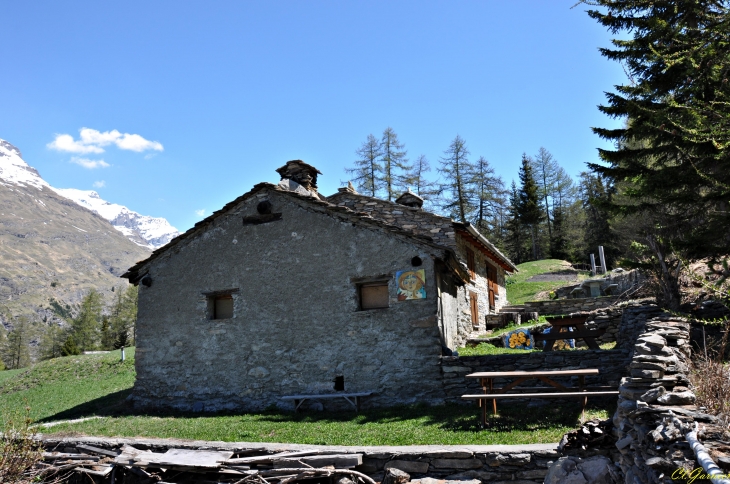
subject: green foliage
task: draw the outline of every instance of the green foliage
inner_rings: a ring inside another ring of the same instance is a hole
[[[49,304],[54,313],[63,319],[69,322],[73,318],[72,311],[70,305],[66,304],[65,305],[55,299],[56,298],[51,298]]]
[[[29,416],[29,408],[27,407],[23,410],[8,411],[5,407],[0,410],[0,420],[2,424],[2,432],[0,436],[0,482],[6,484],[29,484],[42,481],[39,476],[40,470],[34,466],[43,459],[43,450],[42,443],[36,439],[35,431],[31,427],[32,421]]]
[[[25,367],[30,365],[31,361],[30,349],[29,345],[34,336],[34,332],[31,323],[24,317],[20,317],[14,321],[13,329],[9,332],[0,346],[0,357],[3,361],[5,366],[10,369],[16,369]]]
[[[526,354],[535,350],[528,350],[514,349],[502,347],[498,347],[489,343],[479,343],[478,345],[471,347],[458,348],[459,356],[484,356],[491,355],[514,354]]]
[[[73,339],[80,351],[88,351],[96,349],[100,343],[101,331],[101,324],[103,304],[102,295],[94,289],[90,289],[82,301],[78,316],[72,322],[72,331]]]
[[[62,345],[60,350],[61,356],[68,356],[79,355],[82,353],[77,345],[73,336],[69,336]]]
[[[660,287],[660,301],[671,309],[678,309],[680,302],[679,287],[680,259],[725,256],[730,238],[730,212],[726,209],[730,191],[730,89],[728,78],[730,71],[730,6],[725,2],[698,2],[694,0],[678,0],[674,2],[592,0],[584,2],[603,9],[588,11],[589,15],[615,34],[626,32],[628,38],[613,41],[613,48],[600,49],[604,57],[621,62],[630,77],[630,83],[616,87],[616,92],[607,93],[607,104],[598,108],[607,115],[629,120],[623,129],[594,128],[595,133],[615,145],[614,149],[599,149],[604,164],[589,164],[591,169],[609,179],[622,190],[622,197],[611,202],[614,211],[625,216],[634,216],[636,238],[645,240],[653,254],[651,264]]]
[[[50,323],[52,324],[47,325],[41,339],[39,350],[39,357],[42,359],[48,359],[63,356],[63,349],[65,341],[68,338],[66,330],[56,324]]]
[[[115,299],[110,309],[109,326],[108,330],[109,332],[106,349],[117,349],[122,346],[129,346],[134,344],[133,338],[137,315],[138,291],[137,286],[130,285],[123,291],[120,289],[115,292]]]
[[[6,369],[6,368],[2,360],[0,358],[0,371],[5,371]]]

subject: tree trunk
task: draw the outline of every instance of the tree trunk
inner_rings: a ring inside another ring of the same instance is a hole
[[[650,248],[654,253],[657,259],[657,277],[661,290],[661,294],[658,301],[659,305],[675,311],[679,309],[681,302],[680,286],[678,281],[682,265],[681,261],[675,258],[672,260],[668,260],[659,242],[652,235],[648,235],[646,239]]]

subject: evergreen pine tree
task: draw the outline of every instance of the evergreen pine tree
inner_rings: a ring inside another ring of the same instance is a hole
[[[74,336],[69,336],[64,343],[61,348],[61,356],[69,356],[78,355],[82,353],[82,352],[77,345],[73,337]]]
[[[638,214],[656,221],[644,232],[642,242],[653,248],[659,271],[656,275],[667,297],[665,303],[672,309],[677,309],[680,303],[678,271],[667,263],[686,257],[710,257],[726,255],[730,236],[730,211],[726,209],[730,194],[730,109],[730,41],[730,7],[727,2],[684,0],[665,2],[638,0],[630,2],[607,0],[593,0],[584,2],[601,8],[587,12],[614,34],[626,32],[629,36],[613,42],[613,48],[600,49],[604,57],[621,62],[630,77],[631,83],[615,87],[617,92],[607,93],[607,104],[598,108],[606,115],[630,120],[622,129],[593,128],[595,132],[615,145],[616,149],[600,149],[599,153],[605,164],[589,164],[591,169],[609,178],[614,185],[627,183],[627,190],[614,204],[614,211],[625,215]]]
[[[524,153],[523,155],[519,175],[521,185],[519,190],[516,210],[518,218],[521,224],[529,227],[532,244],[532,260],[538,260],[537,231],[538,225],[544,218],[537,185],[534,178],[531,161]]]
[[[550,249],[551,257],[556,259],[569,260],[571,257],[569,249],[569,244],[566,231],[563,208],[559,206],[555,206],[553,210],[553,227],[550,242]]]
[[[469,152],[463,139],[458,134],[451,143],[448,149],[444,152],[444,156],[440,158],[440,166],[438,170],[444,177],[438,189],[444,196],[441,208],[454,219],[463,223],[467,222],[471,216],[474,209],[469,200],[473,199],[469,183],[473,167],[468,158]]]
[[[519,194],[518,190],[513,180],[511,187],[507,220],[505,226],[505,238],[504,245],[510,259],[517,264],[527,261],[527,254],[525,250],[525,238],[526,234],[518,214]]]
[[[346,172],[353,175],[352,180],[360,192],[370,196],[375,197],[382,186],[383,168],[380,160],[381,154],[379,141],[371,134],[370,134],[360,148],[355,152],[359,157],[354,163],[356,167],[344,169]]]

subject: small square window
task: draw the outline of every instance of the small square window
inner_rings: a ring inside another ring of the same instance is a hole
[[[215,297],[213,304],[213,314],[211,319],[229,319],[233,317],[233,296],[229,294]]]
[[[360,309],[363,310],[385,308],[389,308],[389,300],[388,281],[382,281],[380,282],[376,282],[359,285]]]
[[[233,293],[237,293],[239,289],[230,289],[203,293],[207,299],[207,318],[211,320],[220,320],[233,318],[234,304]]]

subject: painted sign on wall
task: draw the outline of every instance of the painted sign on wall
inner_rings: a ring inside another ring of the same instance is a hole
[[[396,271],[397,293],[397,297],[398,301],[421,299],[426,299],[425,278],[425,269],[420,269],[422,270]]]

